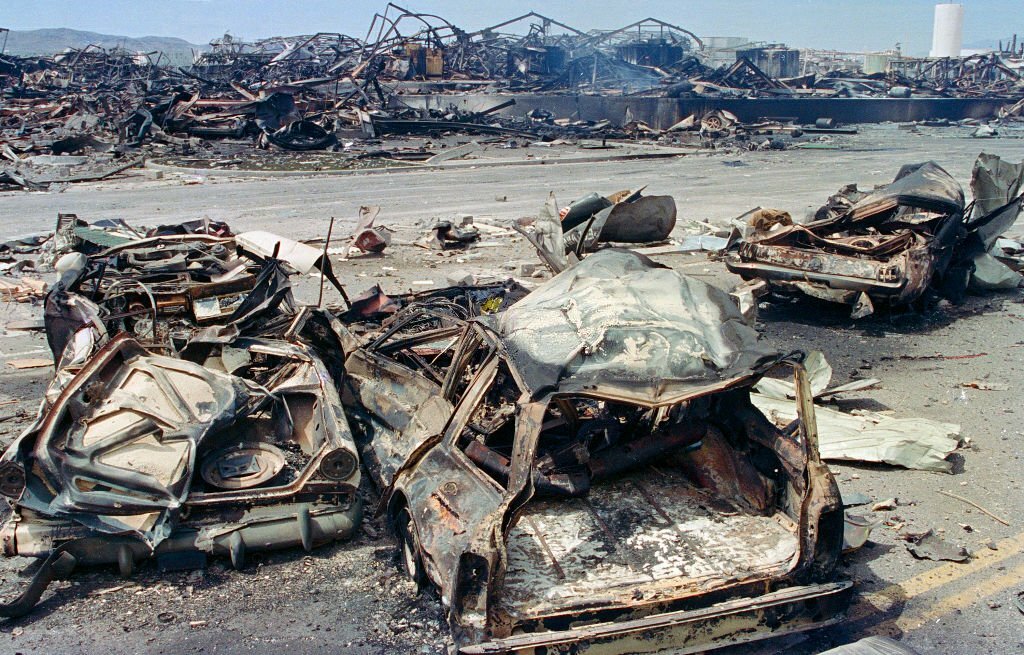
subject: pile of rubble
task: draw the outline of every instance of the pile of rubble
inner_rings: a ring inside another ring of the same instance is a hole
[[[137,54],[91,46],[48,57],[0,57],[0,184],[32,189],[106,178],[140,164],[145,157],[173,156],[214,159],[254,146],[292,151],[339,150],[356,159],[372,156],[403,160],[437,155],[382,148],[379,139],[393,135],[477,134],[512,140],[649,139],[690,144],[778,150],[809,128],[836,130],[836,125],[804,127],[767,121],[722,130],[722,113],[693,116],[663,131],[638,120],[560,120],[540,108],[516,115],[513,98],[478,112],[449,107],[422,108],[409,101],[416,94],[489,93],[579,94],[716,98],[749,97],[1006,97],[1008,118],[1019,114],[1024,85],[1019,70],[1008,66],[999,54],[940,61],[898,60],[889,73],[860,76],[839,71],[793,75],[789,63],[775,71],[777,58],[796,62],[799,52],[771,45],[737,51],[734,63],[715,66],[702,40],[684,28],[651,17],[614,30],[582,30],[534,12],[469,33],[444,18],[389,5],[372,20],[365,39],[334,33],[269,38],[251,44],[227,36],[217,40],[188,67],[170,66],[160,54]],[[513,25],[525,28],[525,35],[508,32]]]

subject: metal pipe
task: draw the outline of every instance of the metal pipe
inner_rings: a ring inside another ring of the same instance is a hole
[[[317,308],[321,307],[323,298],[324,288],[324,283],[325,279],[329,245],[333,229],[335,218],[332,216],[330,220],[329,227],[321,259],[322,259],[320,270],[321,272]]]

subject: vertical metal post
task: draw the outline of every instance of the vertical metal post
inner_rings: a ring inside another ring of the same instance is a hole
[[[814,405],[814,400],[806,370],[802,364],[794,364],[793,366],[798,416],[801,423],[801,431],[809,461],[820,461],[819,444]]]
[[[335,218],[332,216],[330,220],[329,227],[321,259],[320,273],[321,271],[320,280],[319,293],[317,307],[321,307],[324,293],[325,270],[327,265],[328,251],[334,224]]]

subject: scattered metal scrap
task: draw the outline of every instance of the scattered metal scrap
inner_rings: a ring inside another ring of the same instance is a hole
[[[512,226],[535,247],[540,257],[554,273],[559,273],[582,259],[585,254],[615,243],[632,244],[664,243],[676,225],[677,213],[675,202],[671,196],[642,196],[642,188],[635,191],[623,190],[605,197],[595,193],[588,194],[560,210],[552,192],[536,218],[520,219]]]
[[[960,445],[961,425],[922,418],[899,418],[877,412],[860,411],[849,413],[826,407],[816,407],[819,449],[822,459],[834,461],[852,461],[881,463],[913,469],[950,473],[954,467],[949,457]],[[754,388],[757,393],[751,396],[752,403],[779,425],[784,426],[799,417],[794,387],[786,381],[764,377]],[[811,394],[817,400],[870,387],[880,383],[878,379],[865,379],[830,388],[832,369],[820,352],[812,351],[805,360]]]
[[[164,55],[88,46],[45,57],[0,56],[0,184],[32,189],[110,177],[140,164],[146,157],[221,160],[257,147],[287,151],[340,150],[355,159],[375,153],[401,159],[409,154],[399,148],[383,149],[378,139],[383,135],[485,134],[508,139],[679,139],[628,116],[586,122],[556,117],[539,108],[516,115],[514,97],[483,111],[461,111],[455,105],[414,108],[409,95],[481,92],[666,96],[670,98],[930,96],[937,97],[1005,97],[1005,118],[1019,115],[1024,85],[1014,51],[943,60],[915,60],[892,56],[885,72],[866,75],[854,70],[799,72],[800,52],[777,44],[748,44],[725,57],[686,28],[652,17],[612,30],[583,30],[534,11],[473,32],[441,16],[415,12],[391,3],[373,18],[364,38],[335,33],[273,37],[250,43],[225,35],[197,54],[191,66],[173,66]],[[780,149],[804,129],[786,122],[762,121],[725,130],[708,128],[721,117],[710,111],[675,129],[700,132],[695,144]]]
[[[563,645],[649,651],[695,640],[706,650],[835,623],[849,599],[850,583],[831,581],[847,537],[865,541],[873,523],[858,525],[845,516],[832,473],[821,463],[831,428],[812,398],[833,395],[825,359],[767,352],[727,295],[627,250],[595,247],[617,211],[629,211],[624,230],[672,230],[675,203],[634,192],[584,198],[561,211],[551,198],[532,235],[541,254],[561,261],[560,275],[531,293],[512,283],[457,287],[389,298],[378,289],[335,311],[294,305],[287,272],[329,271],[323,250],[263,232],[233,234],[227,225],[206,221],[142,230],[117,222],[90,225],[63,214],[45,255],[63,275],[47,299],[47,331],[58,369],[36,421],[0,459],[0,490],[16,509],[2,533],[6,554],[41,557],[43,565],[19,598],[0,607],[0,615],[28,613],[50,582],[80,565],[117,564],[125,574],[151,556],[168,568],[200,565],[207,555],[227,555],[237,567],[252,550],[316,545],[349,536],[359,523],[359,461],[383,493],[379,507],[395,524],[407,573],[440,589],[460,653],[479,653]],[[762,408],[759,395],[772,386],[795,401],[792,417]],[[565,248],[566,237],[581,225],[595,229],[589,247]],[[377,208],[363,208],[353,244],[371,230]],[[766,374],[780,367],[794,372],[794,385],[770,384]],[[768,631],[761,617],[766,608],[779,620]],[[585,626],[557,625],[551,617],[569,617]],[[650,571],[650,582],[636,583],[635,570]]]
[[[320,248],[264,232],[232,233],[230,226],[206,220],[142,230],[116,220],[90,224],[63,213],[38,262],[62,273],[45,302],[46,331],[56,371],[36,420],[0,458],[0,489],[15,511],[0,533],[5,554],[38,557],[44,562],[20,598],[0,606],[0,616],[28,613],[50,582],[83,565],[116,563],[124,574],[149,557],[171,568],[201,565],[208,555],[226,555],[238,567],[253,550],[316,545],[348,537],[360,524],[360,464],[382,493],[378,510],[389,517],[401,542],[403,567],[416,582],[438,587],[460,653],[560,648],[651,652],[685,643],[709,650],[839,622],[852,584],[834,579],[839,553],[864,544],[877,521],[845,515],[834,478],[821,459],[874,461],[948,472],[959,426],[865,414],[854,416],[816,407],[813,400],[864,388],[877,379],[830,387],[831,368],[821,355],[770,353],[729,295],[612,243],[661,243],[676,227],[676,204],[670,196],[643,196],[641,190],[583,197],[561,210],[551,195],[536,219],[515,225],[557,275],[531,293],[511,280],[390,296],[377,287],[351,302],[329,266],[330,232]],[[865,229],[856,239],[900,240],[900,248],[956,227],[959,235],[936,252],[976,239],[964,253],[1007,254],[997,238],[1021,209],[1021,172],[989,157],[978,162],[976,197],[998,198],[972,216],[956,183],[934,163],[908,168],[893,184],[866,195],[847,188],[822,209],[819,223]],[[335,285],[344,303],[330,308],[296,306],[288,278],[315,271]],[[381,253],[390,243],[387,230],[373,225],[380,208],[363,206],[353,238],[335,253]],[[471,222],[435,224],[428,239],[436,248],[464,247],[480,237]],[[755,235],[798,231],[788,213],[759,209],[747,225]],[[868,248],[827,233],[808,242],[835,241],[848,249]],[[792,383],[767,376],[780,369],[792,374]],[[924,555],[930,545],[924,538],[912,547]],[[967,255],[943,253],[953,263]]]
[[[927,530],[923,535],[918,535],[908,541],[907,549],[915,558],[939,561],[963,562],[970,560],[970,555],[963,546],[951,544],[940,537],[931,530]]]

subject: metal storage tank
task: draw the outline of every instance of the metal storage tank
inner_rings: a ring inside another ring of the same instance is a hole
[[[864,56],[863,73],[868,74],[884,73],[888,71],[889,63],[892,55],[888,53],[866,53]]]
[[[960,57],[962,45],[962,35],[964,8],[963,4],[949,3],[942,3],[935,6],[933,33],[933,40],[930,57]]]

